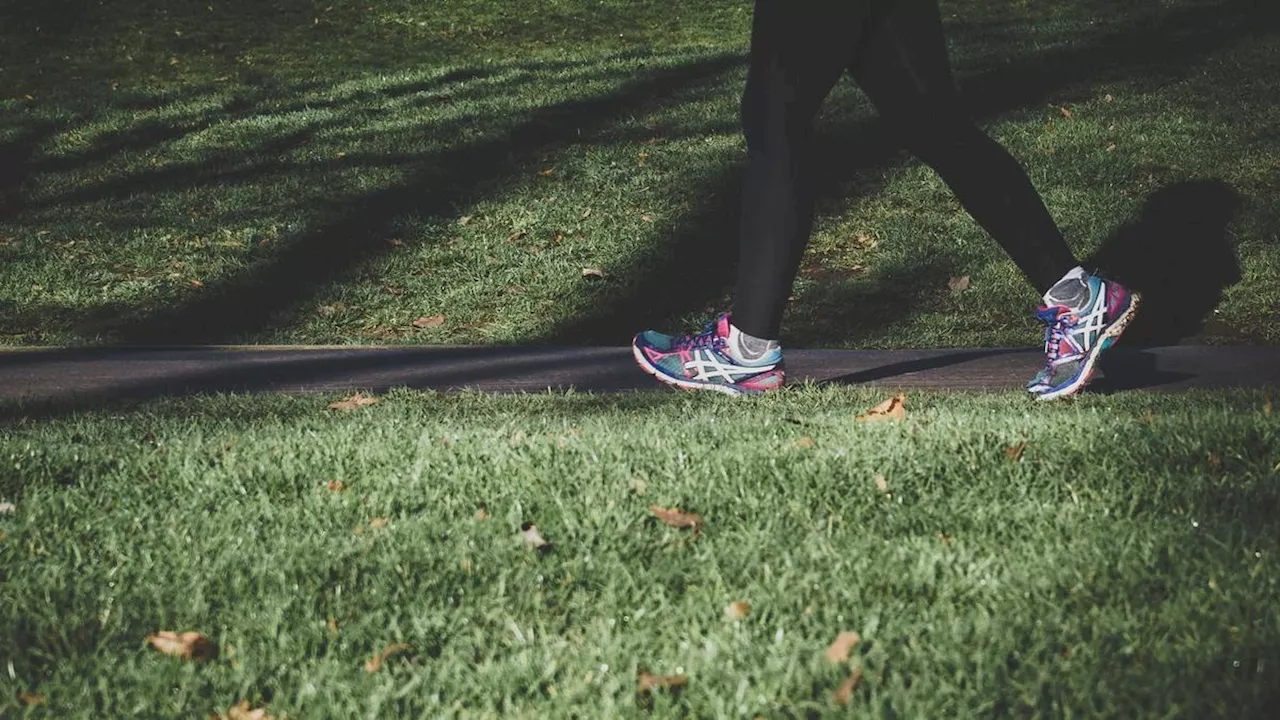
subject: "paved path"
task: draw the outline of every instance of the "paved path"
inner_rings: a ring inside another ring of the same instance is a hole
[[[161,349],[125,348],[0,350],[0,400],[87,401],[109,398],[140,398],[216,391],[261,392],[341,392],[357,389],[378,391],[401,386],[438,389],[472,388],[492,392],[538,392],[549,388],[607,392],[658,389],[659,384],[636,367],[626,348],[413,347],[206,347]],[[855,384],[872,383],[886,387],[997,390],[1021,388],[1043,360],[1035,349],[969,349],[965,350],[787,350],[788,375],[791,380]],[[1183,388],[1280,385],[1280,347],[1228,347],[1182,346],[1141,350],[1117,350],[1104,357],[1103,374],[1090,388],[1098,393],[1140,388],[1170,390]]]

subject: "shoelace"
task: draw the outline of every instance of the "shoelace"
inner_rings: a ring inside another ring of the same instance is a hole
[[[1051,372],[1061,358],[1061,353],[1060,349],[1064,340],[1068,338],[1072,324],[1072,315],[1068,312],[1059,312],[1053,321],[1049,322],[1046,331],[1045,353],[1046,357],[1045,369]]]
[[[679,350],[702,349],[719,349],[724,346],[724,339],[718,335],[718,322],[712,321],[701,333],[681,336],[675,343],[675,349]]]

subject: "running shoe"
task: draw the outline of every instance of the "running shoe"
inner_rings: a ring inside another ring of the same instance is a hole
[[[1140,302],[1140,296],[1115,283],[1088,275],[1089,299],[1081,310],[1062,305],[1042,305],[1037,309],[1036,317],[1047,326],[1045,336],[1045,365],[1027,387],[1028,391],[1044,401],[1077,393],[1090,381],[1101,353],[1111,347],[1134,317]]]
[[[693,390],[710,390],[732,395],[756,395],[782,386],[786,380],[781,348],[771,349],[755,360],[740,360],[731,355],[730,343],[734,341],[728,313],[709,323],[701,333],[674,336],[651,331],[640,332],[633,340],[633,354],[640,367],[661,381],[679,388]]]

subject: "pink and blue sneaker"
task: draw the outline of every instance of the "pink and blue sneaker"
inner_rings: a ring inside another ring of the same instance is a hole
[[[1028,391],[1040,399],[1047,400],[1074,394],[1088,384],[1094,372],[1100,354],[1112,346],[1135,316],[1141,297],[1116,283],[1089,274],[1073,280],[1084,287],[1077,288],[1078,303],[1055,303],[1049,302],[1060,289],[1057,285],[1046,297],[1046,303],[1037,310],[1036,317],[1046,325],[1045,342],[1046,361],[1043,368],[1027,386]]]
[[[710,390],[732,395],[756,395],[782,386],[786,378],[781,349],[773,346],[756,358],[748,358],[736,351],[739,339],[727,313],[710,322],[702,333],[671,336],[650,330],[639,333],[633,340],[633,354],[640,367],[663,382],[680,388],[694,390]]]

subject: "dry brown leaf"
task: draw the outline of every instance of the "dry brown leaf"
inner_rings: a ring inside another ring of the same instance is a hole
[[[328,405],[329,409],[344,411],[349,411],[377,403],[378,399],[374,396],[366,395],[360,392],[357,392],[341,401],[337,401]]]
[[[900,393],[884,401],[857,417],[857,421],[898,420],[904,420],[906,416],[905,407],[905,394]]]
[[[336,618],[333,616],[329,616],[327,619],[327,627],[330,632],[336,634],[338,631],[338,624]]]
[[[530,523],[521,529],[521,535],[525,543],[533,549],[541,549],[550,547],[550,543],[542,536],[535,525]]]
[[[808,436],[802,436],[794,441],[795,445],[802,448],[813,448],[815,444],[814,440]]]
[[[203,282],[197,279],[193,279],[189,281],[192,288],[201,288],[204,286]]]
[[[404,245],[404,241],[399,238],[390,238],[385,241],[391,247],[400,247]]]
[[[490,517],[487,511],[486,505],[482,503],[479,506],[475,514],[475,519],[481,521],[487,520]]]
[[[860,667],[854,669],[850,676],[843,683],[833,694],[833,700],[842,707],[848,705],[852,698],[852,696],[861,683],[863,675],[863,669]]]
[[[879,491],[886,493],[888,493],[888,487],[887,480],[883,474],[875,474],[874,481],[876,486]]]
[[[970,286],[970,279],[968,275],[951,277],[948,282],[948,286],[951,291],[957,293],[967,290]]]
[[[331,492],[339,492],[344,491],[345,487],[342,481],[338,480],[330,480],[326,485],[327,490]]]
[[[228,709],[226,713],[214,716],[216,720],[274,720],[273,716],[268,715],[265,708],[251,709],[247,700],[243,700]]]
[[[538,174],[543,177],[551,177],[554,173],[554,169],[545,169],[539,172]]]
[[[414,327],[421,329],[428,329],[440,327],[445,323],[445,317],[442,315],[434,315],[432,316],[423,316],[416,319],[410,324]]]
[[[637,691],[642,694],[654,689],[666,689],[682,687],[686,685],[688,681],[687,676],[683,675],[672,675],[668,676],[660,675],[655,675],[641,669],[637,676]]]
[[[42,706],[46,705],[46,699],[42,694],[24,691],[19,691],[17,695],[19,702],[25,706],[31,707]]]
[[[848,660],[850,652],[860,641],[860,636],[857,632],[851,631],[841,631],[825,652],[825,656],[828,661],[834,663],[840,663]]]
[[[607,277],[606,273],[601,268],[595,268],[583,267],[581,270],[581,276],[585,278],[596,278],[603,279]]]
[[[643,221],[647,223],[653,223],[654,221],[653,217],[649,215],[646,214],[641,216],[642,221]]]
[[[412,649],[410,645],[403,643],[395,643],[388,646],[378,653],[375,654],[365,663],[364,668],[367,673],[373,673],[379,671],[384,663],[394,655]]]
[[[528,234],[526,230],[518,230],[511,233],[505,240],[505,242],[510,243],[515,242],[523,238]]]
[[[703,522],[701,516],[695,513],[684,513],[678,508],[664,508],[652,503],[648,508],[653,515],[661,522],[672,527],[697,529]]]
[[[1117,149],[1117,145],[1114,143],[1110,143],[1106,148],[1106,152],[1113,152]]]
[[[474,216],[468,215],[459,218],[459,224],[465,226],[469,224]]]
[[[1070,120],[1074,120],[1074,114],[1066,107],[1064,106],[1060,108],[1060,113],[1063,118]]]
[[[1007,447],[1004,452],[1005,456],[1010,460],[1016,462],[1021,460],[1028,446],[1028,445],[1024,440],[1014,445]]]
[[[734,601],[727,606],[724,611],[727,618],[733,620],[741,620],[747,617],[751,607],[749,603],[745,601]]]
[[[147,636],[147,641],[151,646],[161,653],[186,660],[210,660],[217,656],[217,644],[202,634],[194,631],[179,633],[168,631],[162,631]]]
[[[1264,403],[1262,409],[1264,415],[1268,415],[1272,414],[1273,407],[1272,398],[1270,392],[1265,397]]]

